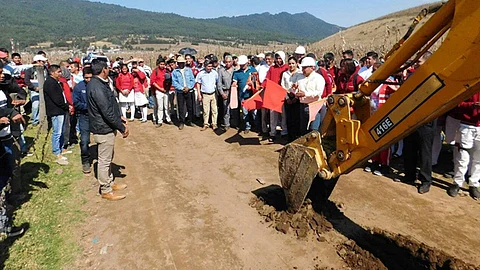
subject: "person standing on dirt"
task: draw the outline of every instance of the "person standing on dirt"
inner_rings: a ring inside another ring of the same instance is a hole
[[[418,178],[422,183],[418,188],[418,193],[423,194],[429,192],[432,181],[432,153],[434,134],[436,127],[436,120],[434,120],[421,126],[408,136],[404,138],[404,146],[403,151],[405,175],[403,182],[411,184],[414,184],[417,178],[417,164],[418,156],[420,156],[420,165],[419,163],[420,172]],[[416,65],[417,68],[421,66],[433,53],[427,51],[418,61]]]
[[[87,87],[87,95],[89,122],[90,130],[98,147],[98,165],[97,178],[100,185],[101,198],[114,201],[124,199],[126,195],[119,195],[113,192],[125,189],[128,185],[115,183],[111,171],[111,165],[113,158],[116,132],[119,131],[123,136],[123,138],[127,138],[129,134],[129,130],[126,124],[126,119],[122,116],[113,92],[110,87],[108,78],[109,70],[106,62],[97,60],[92,61],[92,70],[93,76]]]
[[[177,57],[177,67],[172,73],[172,83],[175,89],[177,96],[177,107],[179,114],[179,130],[183,129],[185,124],[188,126],[194,126],[193,120],[194,118],[194,102],[195,97],[193,91],[195,83],[195,78],[191,68],[186,67],[186,59],[182,56]]]
[[[454,163],[454,183],[448,190],[448,195],[452,197],[456,197],[460,189],[465,182],[465,176],[471,165],[470,171],[471,175],[469,179],[469,190],[470,196],[474,199],[480,199],[480,193],[478,189],[480,186],[480,93],[477,93],[469,99],[461,103],[457,107],[457,116],[460,121],[460,126],[458,129],[457,134],[456,153]]]
[[[240,100],[240,104],[245,100],[249,98],[253,95],[253,91],[249,87],[248,82],[251,81],[251,74],[258,71],[249,65],[248,57],[245,55],[240,55],[238,58],[238,63],[241,68],[233,73],[233,80],[232,87],[237,87],[238,89]],[[249,133],[251,128],[250,115],[252,115],[255,120],[257,110],[248,111],[245,107],[242,108],[243,114],[243,119],[245,126],[244,134]]]
[[[89,149],[90,139],[89,119],[88,112],[88,107],[87,94],[86,90],[88,84],[92,78],[92,69],[89,67],[83,69],[83,81],[78,82],[75,86],[73,92],[73,102],[76,115],[78,120],[78,124],[80,131],[80,146],[81,154],[82,170],[84,174],[88,174],[91,172],[90,157]]]
[[[197,90],[198,94],[198,99],[202,102],[203,110],[203,127],[200,131],[205,131],[210,127],[209,123],[210,113],[211,111],[211,125],[213,130],[217,130],[217,108],[216,91],[218,79],[218,73],[213,69],[213,65],[212,61],[206,60],[204,64],[205,69],[201,71],[197,76],[196,81]]]
[[[230,127],[230,93],[234,69],[233,68],[233,60],[232,55],[228,54],[224,56],[223,65],[219,67],[219,77],[217,87],[218,94],[220,99],[219,105],[220,109],[220,117],[223,117],[223,128],[227,131]]]

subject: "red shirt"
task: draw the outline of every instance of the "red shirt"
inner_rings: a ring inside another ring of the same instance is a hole
[[[132,74],[134,79],[134,92],[139,92],[144,93],[144,87],[146,87],[146,82],[147,82],[145,73],[144,73],[139,70],[137,72]]]
[[[134,86],[134,80],[133,76],[129,73],[126,74],[120,73],[116,79],[116,88],[120,90],[132,90]]]
[[[154,69],[150,78],[150,82],[153,90],[155,91],[158,90],[154,85],[154,83],[158,84],[159,86],[165,90],[169,90],[166,85],[165,79],[165,75],[167,71],[165,68],[163,70],[158,68]]]
[[[331,94],[332,94],[334,80],[332,76],[325,68],[321,67],[320,67],[317,72],[320,74],[321,74],[325,81],[325,89],[322,95],[322,98],[324,98]]]
[[[284,71],[288,70],[288,65],[285,64],[281,66],[274,65],[270,67],[267,73],[266,78],[280,85],[281,83],[282,76]]]
[[[461,103],[457,106],[456,111],[456,115],[461,122],[465,124],[480,127],[480,107],[476,106],[475,104],[476,102],[480,102],[480,92],[476,93],[472,97]]]

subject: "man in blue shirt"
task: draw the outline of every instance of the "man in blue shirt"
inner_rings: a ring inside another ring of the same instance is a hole
[[[89,149],[90,138],[89,119],[88,112],[87,89],[86,91],[88,82],[92,79],[92,70],[89,66],[83,69],[83,80],[76,84],[73,90],[73,103],[75,111],[78,121],[80,132],[80,146],[81,154],[82,170],[85,175],[91,172],[90,158]]]
[[[194,114],[193,110],[194,102],[194,93],[193,91],[195,83],[195,78],[191,69],[191,68],[185,66],[186,60],[182,55],[177,58],[177,67],[172,73],[172,84],[177,94],[177,108],[179,112],[179,117],[180,123],[178,127],[181,131],[186,123],[189,126],[195,126],[193,123],[193,118]],[[186,120],[186,115],[188,112],[187,118]]]
[[[237,87],[239,94],[240,104],[245,100],[249,98],[253,95],[253,91],[249,87],[248,83],[251,79],[251,74],[258,71],[254,68],[249,66],[247,56],[242,55],[238,57],[238,64],[240,65],[240,69],[235,71],[233,74],[233,82],[232,87]],[[250,113],[247,109],[243,107],[242,109],[243,113],[243,117],[245,124],[245,133],[249,133],[251,126],[249,117]],[[254,120],[256,115],[256,110],[252,110],[251,113]]]
[[[203,115],[204,125],[201,131],[203,131],[209,128],[209,124],[210,110],[212,113],[212,128],[213,130],[217,129],[217,124],[216,126],[218,111],[217,113],[217,108],[216,91],[218,79],[218,74],[213,68],[213,63],[208,60],[204,62],[204,69],[197,76],[196,83],[197,81],[198,100],[202,101],[203,109]]]

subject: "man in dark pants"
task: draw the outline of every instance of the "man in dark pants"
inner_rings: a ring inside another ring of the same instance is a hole
[[[195,78],[191,69],[191,68],[185,66],[186,60],[180,55],[177,59],[177,67],[172,73],[172,83],[177,95],[177,108],[179,112],[179,118],[180,122],[178,127],[181,131],[183,129],[185,124],[189,126],[196,126],[193,122],[194,112],[194,108],[195,96],[193,91],[195,83]]]
[[[90,155],[89,151],[90,137],[87,94],[87,86],[88,82],[92,79],[92,69],[89,67],[83,69],[83,76],[84,80],[76,84],[73,91],[73,102],[77,119],[78,121],[80,132],[80,146],[81,154],[82,170],[85,175],[91,172]]]
[[[436,124],[436,120],[435,120],[420,127],[410,135],[405,138],[403,152],[404,159],[405,177],[404,181],[408,183],[413,183],[417,178],[416,170],[418,157],[420,158],[420,163],[419,165],[420,171],[418,178],[422,183],[418,188],[418,193],[423,194],[428,192],[432,183],[432,155],[433,141]]]
[[[427,123],[420,127],[415,131],[404,139],[404,146],[403,150],[405,174],[404,182],[413,183],[417,179],[416,170],[418,155],[420,155],[420,172],[418,178],[422,183],[418,188],[418,193],[423,194],[429,192],[432,181],[432,152],[434,135],[436,127],[436,119],[434,121]],[[418,69],[432,54],[431,52],[427,51],[418,61],[414,67]]]

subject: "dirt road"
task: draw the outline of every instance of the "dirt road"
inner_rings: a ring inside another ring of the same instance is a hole
[[[358,170],[341,178],[330,199],[340,205],[345,218],[340,222],[334,223],[335,230],[324,233],[322,241],[316,241],[314,237],[299,239],[293,234],[284,234],[275,230],[249,203],[254,196],[251,192],[267,186],[279,184],[277,162],[279,144],[262,145],[255,133],[244,135],[231,130],[224,134],[216,134],[210,130],[202,132],[197,128],[186,127],[182,132],[174,126],[153,127],[150,123],[142,124],[136,122],[131,125],[131,136],[125,140],[117,138],[115,153],[116,182],[128,184],[127,199],[117,202],[103,201],[97,194],[98,187],[93,176],[87,176],[82,186],[88,200],[86,204],[88,215],[86,225],[82,228],[75,229],[84,249],[83,255],[73,267],[80,269],[330,269],[339,269],[348,267],[338,247],[350,238],[360,244],[357,236],[366,228],[379,229],[393,234],[402,234],[471,264],[480,265],[480,238],[477,233],[480,226],[480,204],[467,197],[453,199],[448,197],[443,189],[435,188],[427,195],[418,195],[414,187],[397,183],[382,177],[376,177]],[[267,184],[261,185],[257,181],[260,177]]]

